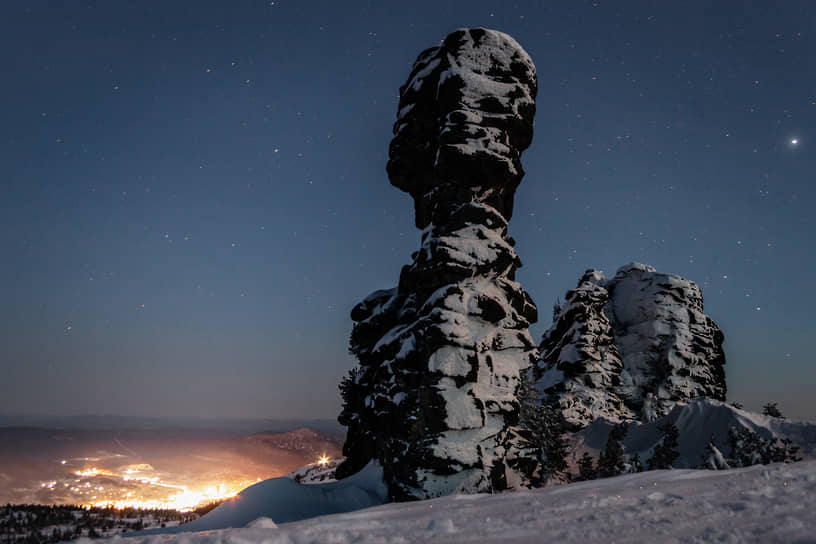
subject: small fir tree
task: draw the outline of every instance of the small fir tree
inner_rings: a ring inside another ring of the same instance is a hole
[[[764,404],[762,410],[762,414],[768,416],[776,418],[784,419],[784,417],[778,408],[778,403],[774,402],[770,403],[771,402]]]
[[[623,444],[623,440],[625,439],[628,429],[627,423],[623,422],[614,426],[610,432],[605,448],[598,460],[598,476],[602,478],[616,476],[625,472],[627,461]]]
[[[767,464],[777,462],[787,463],[801,461],[802,457],[798,457],[799,446],[795,445],[789,438],[777,439],[765,439],[757,433],[747,428],[731,427],[729,431],[729,443],[731,448],[730,465],[737,467],[745,467],[757,464]]]
[[[563,435],[565,431],[561,415],[557,408],[543,403],[540,395],[533,385],[530,375],[526,372],[522,372],[520,378],[520,384],[517,396],[520,405],[519,424],[524,445],[531,449],[539,465],[531,479],[532,485],[541,485],[550,477],[558,477],[563,475],[566,468],[567,442]]]
[[[633,473],[638,473],[643,471],[643,466],[642,462],[639,457],[639,454],[636,452],[634,456],[630,462],[630,471]]]
[[[370,393],[370,387],[361,380],[366,377],[362,368],[354,366],[341,381],[339,385],[342,402],[341,412],[338,417],[338,422],[348,428],[347,438],[343,446],[343,453],[346,458],[336,469],[335,475],[336,479],[342,479],[359,471],[364,466],[360,466],[361,459],[366,460],[371,459],[373,441],[370,436],[368,430],[360,427],[361,415],[365,410],[365,397]],[[350,458],[357,459],[357,464],[351,463]]]
[[[710,438],[709,442],[705,449],[702,457],[703,463],[702,468],[706,468],[712,470],[722,470],[731,468],[722,452],[716,447],[713,434]]]
[[[597,478],[597,472],[593,464],[593,458],[588,452],[584,452],[583,457],[578,461],[579,475],[580,480],[593,480]]]
[[[679,456],[678,445],[679,431],[673,423],[666,423],[657,428],[663,432],[663,436],[660,442],[655,448],[651,457],[648,462],[648,466],[649,470],[664,469],[671,469],[673,463]]]

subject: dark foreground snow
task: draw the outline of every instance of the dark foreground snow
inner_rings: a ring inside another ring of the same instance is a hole
[[[388,504],[348,513],[331,515],[280,525],[265,517],[245,528],[193,533],[155,535],[123,539],[115,538],[106,542],[157,544],[214,544],[263,543],[267,544],[459,542],[816,542],[816,459],[798,463],[758,466],[728,471],[689,470],[654,471],[531,491],[511,492],[494,495],[458,495],[410,503]],[[313,489],[320,486],[299,486]]]

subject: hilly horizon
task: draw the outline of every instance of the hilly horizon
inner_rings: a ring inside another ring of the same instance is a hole
[[[0,503],[117,505],[117,507],[171,508],[183,510],[231,496],[257,481],[281,476],[326,456],[336,458],[341,454],[342,436],[306,428],[297,428],[284,432],[245,433],[231,429],[218,431],[213,429],[77,430],[0,427]]]

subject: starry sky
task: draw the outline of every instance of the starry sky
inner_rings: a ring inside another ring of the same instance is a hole
[[[814,210],[816,159],[816,6],[813,2],[445,2],[276,1],[7,2],[0,27],[0,117],[0,347],[0,413],[215,417],[335,417],[339,409],[338,381],[355,362],[347,351],[351,308],[372,290],[393,287],[419,241],[410,197],[390,185],[384,170],[399,91],[417,54],[460,26],[483,26],[507,32],[518,40],[537,64],[539,87],[534,141],[522,158],[527,175],[518,189],[510,230],[524,264],[517,277],[539,306],[536,340],[550,326],[552,305],[592,266],[612,274],[620,265],[637,260],[696,281],[704,291],[706,311],[724,331],[729,398],[754,409],[772,400],[789,416],[816,419],[812,274],[816,266]]]

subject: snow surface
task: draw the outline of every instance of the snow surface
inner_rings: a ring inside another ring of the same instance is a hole
[[[687,470],[653,471],[536,490],[488,495],[457,495],[417,502],[388,504],[354,512],[330,515],[291,523],[278,522],[269,507],[249,504],[256,511],[266,512],[246,528],[191,533],[152,535],[125,538],[117,537],[103,542],[126,544],[263,544],[463,542],[815,542],[816,535],[816,460],[791,464],[761,465],[729,471]],[[279,505],[288,501],[288,495],[275,500]]]
[[[328,514],[357,510],[385,503],[388,495],[386,486],[382,481],[382,468],[373,461],[358,473],[341,481],[317,485],[300,484],[288,477],[270,479],[246,488],[237,496],[222,504],[206,515],[190,523],[171,528],[142,531],[139,535],[163,534],[196,531],[209,531],[226,528],[243,527],[260,518],[269,518],[278,524]],[[162,540],[143,540],[143,542],[162,542]],[[176,542],[185,542],[182,538]]]
[[[289,478],[300,484],[321,484],[336,481],[335,476],[335,471],[337,467],[343,460],[343,458],[338,458],[334,459],[329,459],[324,463],[315,463],[303,466],[284,476]]]
[[[728,432],[731,427],[748,429],[767,439],[776,438],[789,438],[802,448],[798,454],[806,459],[816,457],[816,423],[775,418],[739,409],[729,404],[706,398],[698,398],[686,403],[678,403],[666,417],[648,423],[634,422],[629,424],[626,437],[623,442],[626,454],[633,456],[637,453],[644,462],[652,456],[652,451],[664,435],[658,427],[667,422],[677,425],[679,436],[679,457],[672,465],[676,468],[696,468],[708,463],[706,448],[712,438],[716,447],[725,454],[729,454]],[[599,419],[573,435],[568,457],[572,471],[577,473],[577,462],[586,451],[596,459],[605,446],[609,433],[615,423],[603,419]]]
[[[749,412],[715,400],[701,398],[677,406],[660,421],[631,424],[624,444],[627,453],[647,460],[663,433],[657,427],[669,420],[679,428],[680,456],[674,467],[724,466],[727,430],[732,427],[747,428],[767,438],[789,437],[802,447],[800,454],[808,460],[790,464],[760,465],[736,470],[697,470],[682,468],[666,471],[650,471],[604,479],[498,494],[454,495],[414,502],[386,504],[387,492],[380,467],[372,462],[357,474],[341,481],[303,485],[290,480],[297,475],[309,482],[315,467],[305,467],[289,476],[259,483],[200,519],[178,527],[151,530],[106,540],[113,544],[262,544],[460,542],[716,542],[816,542],[816,423],[780,419]],[[569,451],[573,462],[587,451],[595,457],[604,446],[613,422],[599,420],[575,434]],[[484,429],[449,430],[443,443],[446,448],[464,447],[501,428],[498,418],[489,418]],[[452,477],[461,488],[480,474],[476,470],[462,469]],[[427,472],[429,488],[450,489],[450,480]],[[716,452],[706,454],[706,447],[713,438]],[[454,458],[463,452],[439,452]]]

